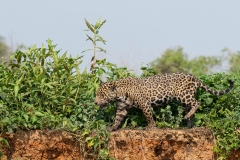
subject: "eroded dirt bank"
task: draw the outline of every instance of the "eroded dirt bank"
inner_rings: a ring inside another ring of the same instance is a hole
[[[129,130],[118,132],[113,133],[112,136],[113,137],[110,142],[111,144],[111,154],[115,156],[118,159],[142,159],[157,160],[161,159],[166,160],[184,160],[182,159],[191,160],[199,160],[201,159],[208,160],[212,159],[213,155],[212,148],[213,150],[213,137],[212,133],[208,130],[202,129],[180,130],[173,130],[167,129],[165,130],[139,131],[129,131]]]
[[[203,128],[194,128],[192,129],[178,130],[168,129],[154,130],[150,131],[134,130],[123,130],[111,133],[112,137],[110,141],[110,154],[114,156],[116,159],[133,160],[188,160],[213,160],[217,159],[213,152],[214,141],[214,137],[211,131],[207,129]],[[229,160],[240,160],[240,149],[232,152],[228,159]]]
[[[4,154],[4,158],[1,159],[14,160],[16,159],[21,160],[56,160],[68,160],[79,159],[80,156],[81,158],[79,144],[69,133],[65,132],[49,130],[33,130],[29,131],[18,131],[17,133],[11,134],[6,134],[2,136],[7,139],[9,143],[10,147],[11,148],[5,148]]]
[[[209,130],[202,128],[195,128],[193,129],[182,130],[162,129],[148,131],[140,130],[121,130],[111,133],[111,138],[109,142],[110,146],[110,155],[119,160],[211,160],[216,158],[213,153],[214,138],[212,134]],[[60,160],[74,160],[83,159],[88,159],[83,153],[83,148],[75,138],[70,134],[66,132],[47,130],[36,130],[34,131],[22,131],[12,134],[4,134],[3,137],[7,139],[11,147],[4,150],[5,156],[1,159],[13,160],[11,159],[26,160],[44,160],[48,159],[53,160],[53,159]],[[240,160],[240,149],[236,151],[233,151],[227,160]]]

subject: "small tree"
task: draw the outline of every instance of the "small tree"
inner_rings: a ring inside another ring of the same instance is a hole
[[[106,21],[107,20],[102,21],[101,18],[99,18],[95,25],[89,24],[89,23],[85,18],[85,22],[89,30],[84,30],[87,31],[91,30],[90,31],[93,33],[93,37],[91,37],[87,34],[86,34],[88,38],[87,39],[87,40],[91,40],[93,44],[93,48],[88,49],[82,52],[82,53],[88,51],[93,50],[94,52],[94,54],[91,60],[91,63],[90,72],[93,73],[93,69],[96,63],[96,52],[102,52],[107,53],[105,52],[107,51],[102,48],[96,45],[97,41],[100,41],[105,44],[106,40],[104,40],[99,34],[98,36],[99,30],[103,25]]]
[[[219,57],[211,56],[200,56],[195,58],[191,60],[189,60],[187,54],[183,52],[183,48],[179,47],[175,49],[167,49],[162,55],[162,56],[158,58],[151,63],[152,65],[155,69],[157,74],[169,73],[178,72],[185,72],[194,74],[195,76],[199,76],[210,72],[213,67],[217,65],[221,64],[221,60]]]
[[[221,59],[221,57],[213,56],[199,56],[191,60],[189,60],[188,65],[188,72],[194,74],[196,76],[200,76],[208,73],[208,74],[212,72],[212,69],[216,66],[220,66],[222,62]]]
[[[168,73],[177,72],[183,72],[187,71],[187,61],[188,63],[187,55],[184,53],[182,48],[180,47],[179,47],[175,49],[167,49],[162,56],[158,58],[152,62],[152,67],[153,65],[155,69],[158,74]]]

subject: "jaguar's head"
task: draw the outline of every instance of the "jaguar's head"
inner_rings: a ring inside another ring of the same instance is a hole
[[[94,101],[95,104],[101,107],[105,107],[106,105],[112,101],[114,101],[116,98],[116,87],[114,82],[104,82],[106,83],[102,83],[98,89],[96,95],[96,97]]]

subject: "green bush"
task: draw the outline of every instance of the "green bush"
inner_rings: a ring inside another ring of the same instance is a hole
[[[78,104],[78,100],[82,93],[82,87],[87,78],[84,74],[80,74],[78,67],[81,62],[81,57],[73,58],[67,58],[65,53],[61,56],[59,56],[59,51],[55,51],[55,46],[51,44],[51,40],[48,40],[48,48],[39,48],[33,47],[25,52],[19,51],[15,54],[11,56],[11,61],[6,68],[3,64],[1,67],[0,86],[0,96],[3,103],[3,108],[1,115],[1,130],[5,130],[9,132],[19,128],[21,129],[28,128],[33,129],[51,127],[64,127],[66,124],[63,119],[71,116],[74,112],[74,110]]]

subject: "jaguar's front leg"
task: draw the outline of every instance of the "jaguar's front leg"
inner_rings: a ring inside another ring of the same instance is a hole
[[[121,102],[117,102],[117,110],[114,123],[112,127],[108,129],[109,132],[117,130],[119,126],[120,125],[127,114],[128,105],[124,104],[126,103]]]

